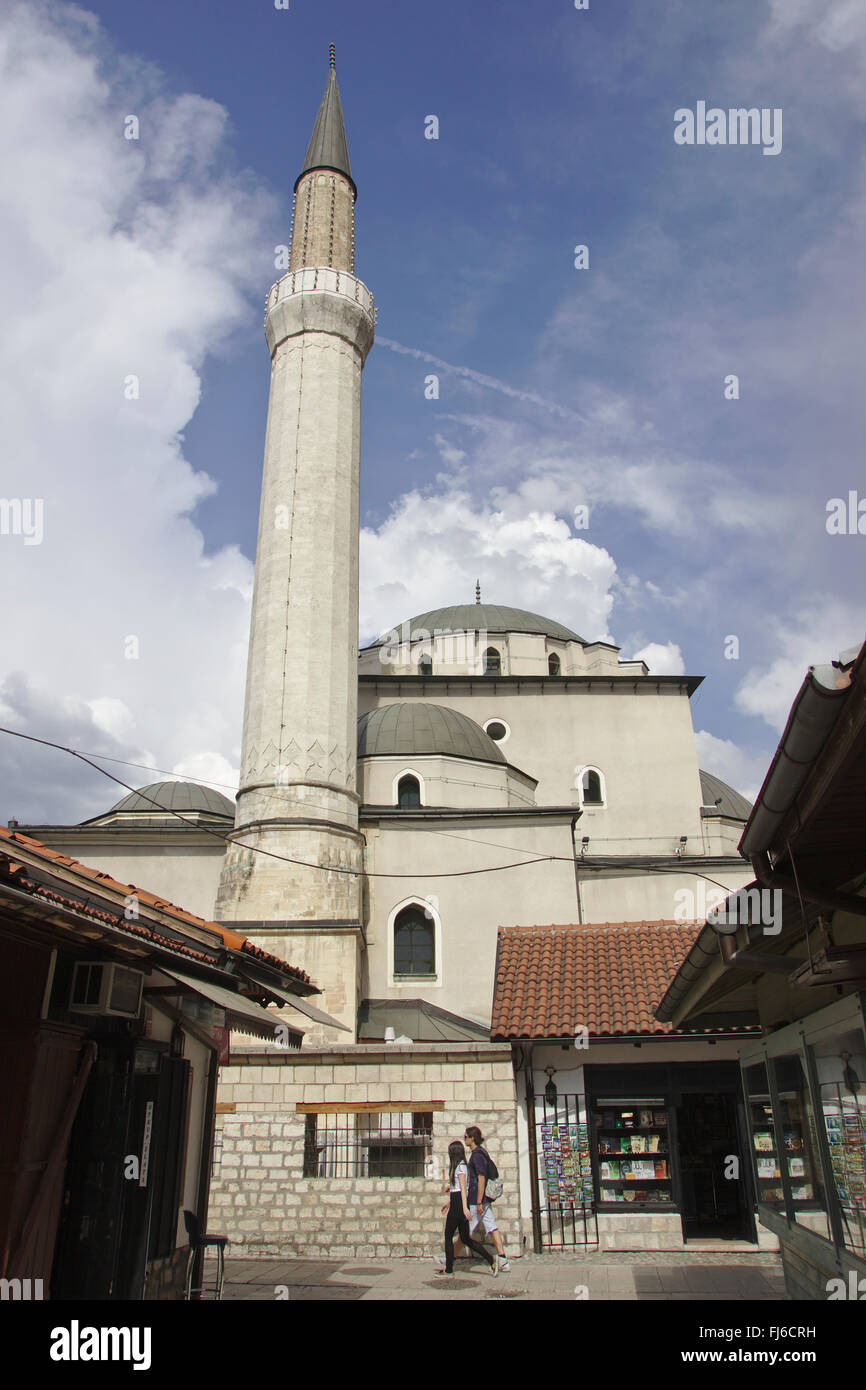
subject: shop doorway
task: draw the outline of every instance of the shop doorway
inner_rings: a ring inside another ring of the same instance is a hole
[[[684,1239],[752,1240],[746,1171],[736,1097],[732,1092],[683,1095],[676,1111],[677,1142],[679,1163],[680,1203]]]

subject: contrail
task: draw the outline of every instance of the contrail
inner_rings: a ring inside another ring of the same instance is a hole
[[[584,416],[536,393],[513,388],[506,383],[467,367],[448,363],[425,351],[405,346],[393,340],[377,336],[376,343],[400,355],[406,355],[427,362],[445,372],[457,375],[480,386],[538,406],[550,413],[564,419],[577,420],[583,423],[588,423]]]

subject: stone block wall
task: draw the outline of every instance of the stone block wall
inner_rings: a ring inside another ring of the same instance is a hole
[[[218,1167],[211,1184],[209,1226],[230,1236],[229,1256],[318,1256],[371,1258],[437,1254],[443,1249],[441,1207],[446,1198],[439,1172],[446,1162],[449,1141],[462,1138],[467,1123],[479,1124],[506,1186],[495,1212],[506,1244],[515,1248],[519,1230],[517,1140],[514,1078],[509,1045],[480,1043],[433,1046],[358,1045],[322,1052],[248,1054],[232,1058],[232,1065],[222,1068],[218,1097],[222,1144]],[[304,1178],[305,1113],[298,1113],[297,1105],[374,1104],[421,1112],[442,1101],[443,1108],[433,1110],[433,1150],[436,1178]]]

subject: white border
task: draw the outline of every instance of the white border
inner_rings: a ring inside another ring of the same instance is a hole
[[[508,741],[511,735],[511,728],[507,721],[499,716],[492,716],[486,720],[482,726],[485,732],[489,734],[489,726],[494,723],[501,724],[505,729],[505,734],[503,738],[499,739],[493,739],[491,735],[491,740],[494,744],[501,745]]]
[[[428,899],[419,894],[410,896],[395,905],[389,914],[387,930],[387,967],[389,988],[423,990],[442,987],[442,933],[441,920],[435,900]],[[431,980],[420,977],[395,976],[394,967],[394,929],[396,918],[404,909],[411,906],[418,907],[432,918],[434,927],[434,951],[435,979]]]
[[[427,805],[426,798],[425,778],[413,768],[406,767],[396,774],[392,781],[392,788],[391,801],[395,808],[399,809],[399,799],[398,790],[400,781],[407,776],[413,776],[419,784],[420,802],[422,807]]]

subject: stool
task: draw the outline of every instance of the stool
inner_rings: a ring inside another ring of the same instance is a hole
[[[190,1246],[187,1268],[185,1298],[188,1302],[196,1294],[200,1299],[203,1294],[209,1294],[216,1300],[221,1300],[224,1277],[224,1251],[228,1240],[228,1236],[205,1233],[201,1233],[199,1220],[195,1212],[184,1209],[185,1224]],[[196,1254],[202,1251],[202,1281],[205,1254],[208,1247],[216,1247],[218,1263],[216,1282],[210,1285],[203,1284],[196,1288],[192,1287],[193,1268]]]

